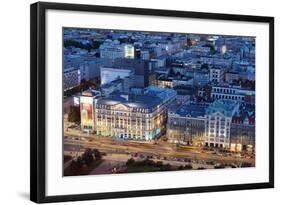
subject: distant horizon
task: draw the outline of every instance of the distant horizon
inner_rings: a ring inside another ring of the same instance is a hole
[[[190,35],[194,35],[211,36],[219,36],[234,37],[239,37],[252,38],[256,38],[256,36],[252,36],[236,35],[225,34],[211,33],[194,33],[178,32],[160,31],[153,31],[135,30],[119,29],[101,28],[94,28],[76,27],[69,27],[65,26],[67,27],[62,27],[63,31],[68,30],[89,30],[102,32],[103,31],[121,32],[139,33],[151,33],[168,34],[177,34]]]

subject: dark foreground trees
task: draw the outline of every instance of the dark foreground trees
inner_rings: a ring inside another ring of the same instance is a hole
[[[71,161],[70,165],[64,170],[64,175],[66,176],[85,175],[89,174],[90,172],[102,162],[102,156],[99,150],[97,149],[86,149],[82,155]]]
[[[70,106],[70,109],[68,115],[68,120],[69,122],[80,123],[80,108],[75,106]]]
[[[131,158],[127,160],[126,164],[127,168],[127,172],[144,172],[163,171],[169,171],[184,170],[188,170],[193,169],[192,165],[190,164],[188,164],[184,166],[183,165],[179,166],[173,166],[170,164],[169,163],[165,164],[161,161],[156,161],[156,162],[148,158],[144,160],[136,161],[135,159]]]

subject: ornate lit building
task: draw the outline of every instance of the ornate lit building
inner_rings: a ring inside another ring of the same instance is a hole
[[[97,99],[95,106],[95,131],[97,135],[114,137],[123,139],[150,140],[159,137],[164,133],[166,133],[167,112],[169,105],[176,99],[176,91],[169,89],[161,88],[154,86],[149,86],[143,90],[143,94],[133,95],[118,93],[110,95],[110,96]]]

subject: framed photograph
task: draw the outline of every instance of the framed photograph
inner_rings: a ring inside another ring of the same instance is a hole
[[[31,200],[38,203],[176,194],[266,188],[274,188],[274,18],[270,17],[134,8],[40,2],[31,5],[31,128],[31,151],[30,196]]]

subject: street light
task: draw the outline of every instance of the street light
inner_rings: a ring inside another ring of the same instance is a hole
[[[78,149],[76,153],[76,158],[78,158],[78,154],[80,150],[80,145],[81,135],[79,131],[78,133]],[[81,123],[80,126],[81,128]],[[80,131],[81,131],[81,130],[80,129]]]

